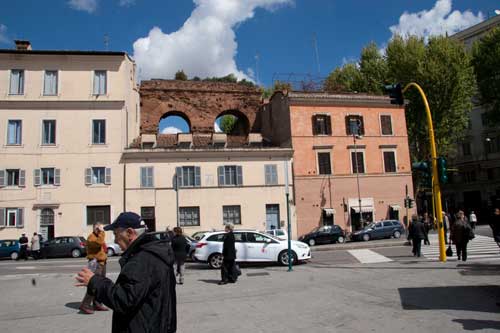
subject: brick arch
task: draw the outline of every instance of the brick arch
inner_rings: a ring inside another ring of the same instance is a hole
[[[189,132],[192,132],[191,127],[191,122],[189,118],[184,112],[175,110],[171,110],[173,111],[168,111],[161,116],[157,124],[157,131],[159,134],[159,127],[161,120],[166,118],[170,116],[176,116],[180,117],[186,121],[188,125]]]
[[[260,125],[257,118],[261,103],[260,92],[256,89],[246,87],[236,84],[213,82],[153,80],[141,82],[141,133],[157,134],[159,120],[167,113],[176,111],[182,113],[189,119],[190,129],[193,134],[200,133],[214,133],[214,121],[220,114],[229,110],[236,110],[247,119],[249,132],[260,132]]]
[[[231,109],[229,110],[225,110],[220,113],[214,118],[214,122],[220,117],[224,116],[225,115],[231,115],[235,116],[238,120],[237,119],[236,127],[240,128],[239,132],[238,129],[234,135],[248,135],[250,132],[250,123],[246,115],[238,110],[236,109]]]

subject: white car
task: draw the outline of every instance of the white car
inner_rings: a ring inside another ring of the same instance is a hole
[[[235,230],[234,234],[236,242],[235,245],[237,253],[236,262],[277,262],[282,265],[288,265],[288,242],[280,240],[271,236],[257,231],[239,230]],[[211,268],[220,268],[222,264],[222,249],[225,232],[221,231],[217,232],[212,232],[205,234],[203,238],[197,243],[194,255],[197,261],[203,262],[207,262]],[[293,263],[307,260],[311,258],[311,252],[308,245],[297,241],[291,240],[292,262]]]
[[[277,238],[280,240],[288,240],[288,235],[286,230],[282,229],[269,229],[271,230],[266,230],[265,233],[275,237],[276,238]]]
[[[110,257],[116,255],[121,255],[122,253],[122,251],[119,245],[115,243],[106,243],[107,249],[107,256]]]

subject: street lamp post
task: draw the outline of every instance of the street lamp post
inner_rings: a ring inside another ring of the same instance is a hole
[[[285,194],[286,198],[287,216],[287,220],[288,242],[287,252],[288,258],[288,272],[292,272],[292,259],[293,261],[291,250],[291,236],[292,238],[291,229],[290,212],[289,193],[289,189],[288,168],[288,161],[286,160],[284,161],[285,181]]]
[[[363,222],[364,224],[362,213],[362,202],[360,194],[359,170],[359,168],[357,150],[357,143],[356,139],[360,132],[361,125],[359,119],[358,122],[354,128],[353,126],[353,130],[354,152],[355,156],[356,176],[357,186],[358,202],[359,206],[360,224],[361,228],[363,228]]]

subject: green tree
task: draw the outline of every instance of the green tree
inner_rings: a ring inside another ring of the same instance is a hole
[[[233,130],[237,121],[237,119],[235,116],[231,115],[223,115],[220,121],[220,127],[223,133],[230,134]]]
[[[358,90],[364,92],[379,95],[383,95],[383,85],[387,77],[388,68],[387,67],[387,63],[374,42],[371,42],[362,49],[359,65],[359,71],[361,74],[363,82],[363,87]]]
[[[489,120],[495,123],[500,123],[500,27],[497,27],[484,36],[483,38],[474,44],[473,51],[473,63],[481,102],[488,112]]]
[[[348,63],[341,67],[337,67],[334,71],[332,71],[326,79],[324,85],[324,90],[328,92],[364,92],[364,82],[360,71],[358,67],[355,63]]]
[[[389,44],[386,51],[386,59],[388,66],[388,81],[400,82],[404,85],[410,82],[416,82],[421,86],[427,97],[433,118],[434,133],[437,146],[438,154],[445,155],[452,153],[455,148],[457,140],[462,138],[468,123],[468,115],[472,107],[471,101],[474,91],[475,80],[470,56],[460,42],[442,36],[430,38],[426,45],[422,38],[413,37],[407,38],[395,37]],[[429,156],[428,132],[425,111],[421,97],[415,89],[409,89],[404,97],[410,101],[406,109],[406,114],[408,133],[414,159],[421,159]]]
[[[184,81],[188,80],[188,78],[184,71],[182,70],[180,70],[175,73],[175,80],[179,80]]]
[[[288,82],[281,81],[277,80],[276,82],[275,80],[273,87],[269,88],[261,88],[262,94],[262,98],[269,98],[277,91],[283,91],[283,92],[292,90],[292,85]]]

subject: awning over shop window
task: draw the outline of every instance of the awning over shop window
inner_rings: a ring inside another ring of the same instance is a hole
[[[362,205],[361,209],[363,213],[367,213],[375,211],[373,207],[365,206],[363,207]],[[358,206],[351,207],[352,211],[353,209],[355,213],[359,213],[359,206]]]
[[[330,216],[335,215],[336,212],[335,209],[331,208],[323,208],[323,209],[325,216]]]
[[[399,205],[395,204],[391,205],[388,205],[392,208],[390,209],[396,210],[400,210],[401,208]]]
[[[374,212],[374,202],[373,198],[361,198],[361,209],[363,213]],[[350,209],[354,210],[355,213],[359,213],[359,200],[356,198],[350,198],[349,197],[348,202]]]

